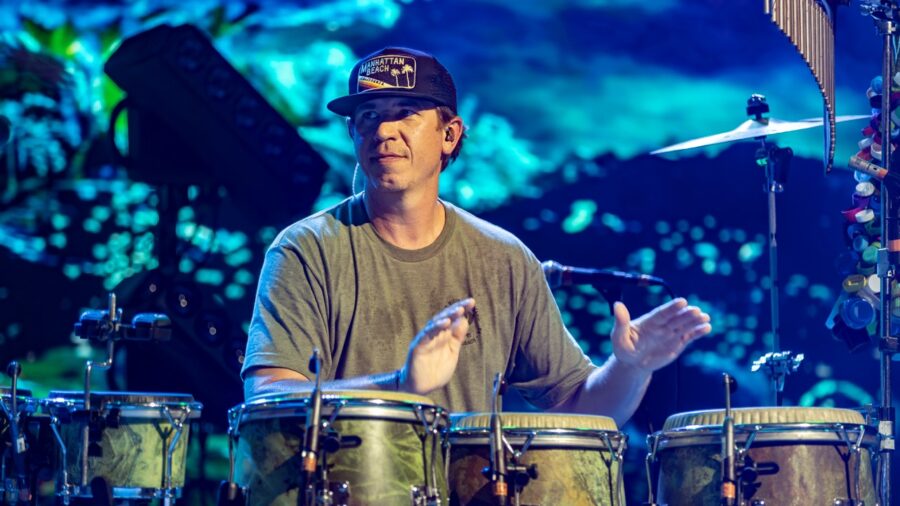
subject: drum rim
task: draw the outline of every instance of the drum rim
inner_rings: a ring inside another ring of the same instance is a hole
[[[503,429],[503,435],[512,445],[521,444],[534,435],[529,447],[534,448],[554,447],[559,448],[600,448],[615,452],[617,446],[623,444],[627,445],[628,435],[621,431],[564,428],[560,429],[540,429],[515,428],[511,429]],[[455,429],[451,428],[447,433],[447,439],[451,446],[482,446],[489,443],[491,432],[488,428],[473,428]],[[606,439],[600,436],[606,436],[613,448],[609,448],[606,444]]]
[[[877,447],[877,428],[870,425],[860,424],[825,423],[785,423],[783,424],[742,424],[734,426],[736,442],[746,441],[755,432],[754,446],[758,443],[782,442],[795,444],[814,443],[846,443],[837,433],[841,428],[845,430],[851,443],[856,443],[861,426],[863,431],[863,447]],[[670,447],[697,446],[721,443],[722,433],[722,425],[692,425],[664,431],[658,431],[647,437],[655,440],[660,450]]]
[[[39,399],[29,396],[16,395],[16,400],[18,411],[28,414],[35,413],[40,405]],[[0,395],[0,402],[4,402],[11,410],[11,403],[12,395]]]
[[[438,425],[445,427],[449,425],[449,411],[444,407],[434,404],[427,404],[410,401],[392,400],[374,398],[355,398],[342,395],[331,395],[323,393],[322,415],[324,419],[330,416],[335,406],[332,401],[347,401],[336,420],[351,418],[382,419],[393,419],[403,421],[422,421],[413,413],[420,407],[425,413],[427,422],[434,423],[436,419],[441,419],[444,423]],[[272,398],[265,397],[253,399],[228,409],[228,419],[232,427],[236,427],[243,423],[259,420],[296,417],[304,415],[297,409],[307,409],[310,397],[277,398],[273,396]],[[403,412],[406,416],[396,416]]]
[[[191,410],[188,415],[189,419],[199,418],[202,414],[203,404],[197,401],[186,402],[182,401],[166,401],[162,402],[154,401],[143,403],[116,401],[102,399],[97,410],[106,411],[114,409],[119,410],[122,416],[128,418],[159,418],[163,416],[161,410],[165,408],[177,411]],[[84,398],[77,399],[62,397],[50,397],[39,400],[43,411],[52,415],[60,409],[70,412],[84,410]]]
[[[626,435],[621,431],[571,428],[540,428],[518,427],[502,428],[503,435],[524,436],[528,436],[532,434],[536,436],[543,435],[557,436],[561,435],[582,436],[589,437],[593,435],[605,435],[614,434],[620,436]],[[491,433],[490,428],[484,427],[473,428],[469,427],[465,428],[451,427],[448,432],[450,436],[459,435],[463,437],[473,437]]]
[[[112,498],[117,499],[151,499],[182,498],[182,487],[162,488],[134,487],[125,487],[111,486]],[[83,487],[79,485],[74,485],[69,495],[79,498],[93,498],[90,487]],[[67,494],[57,491],[56,495],[60,497]]]

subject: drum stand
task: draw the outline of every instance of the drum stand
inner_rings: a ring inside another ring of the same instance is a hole
[[[900,228],[897,215],[900,208],[896,196],[888,196],[897,189],[881,184],[881,223],[882,245],[888,246],[878,250],[877,263],[877,273],[881,280],[879,337],[880,363],[881,406],[875,410],[878,421],[878,430],[880,439],[877,478],[882,505],[891,505],[891,461],[895,443],[894,427],[895,411],[892,405],[892,357],[900,351],[900,341],[891,333],[892,299],[892,282],[896,275],[896,267],[900,261]],[[894,82],[895,62],[894,44],[897,37],[897,24],[900,17],[900,6],[896,0],[862,0],[862,11],[873,18],[881,36],[883,44],[882,62],[881,119],[880,129],[882,136],[882,166],[889,175],[892,168],[893,151],[892,140],[893,134],[891,100],[892,86]]]
[[[91,407],[91,380],[94,369],[108,369],[112,367],[116,341],[121,339],[144,340],[168,340],[171,336],[171,321],[163,314],[142,313],[135,315],[130,325],[122,322],[122,309],[116,307],[116,294],[110,293],[108,297],[108,307],[106,311],[89,310],[83,313],[75,327],[75,334],[82,339],[107,343],[107,359],[99,363],[89,360],[85,362],[83,400],[84,425],[82,429],[79,486],[69,482],[67,448],[60,432],[61,421],[54,415],[50,420],[50,426],[60,453],[60,468],[58,472],[58,495],[64,505],[69,505],[73,497],[82,497],[89,492],[93,503],[112,505],[117,498],[104,478],[96,477],[89,481],[90,457],[97,457],[100,450],[96,439],[108,422],[100,413],[101,407]],[[161,406],[161,412],[172,427],[166,430],[158,429],[164,444],[163,488],[152,497],[161,499],[164,506],[170,506],[180,494],[180,489],[173,487],[173,454],[183,432],[185,422],[192,409],[187,406],[178,417],[174,416],[168,406]],[[118,412],[114,416],[113,424],[118,424]],[[169,436],[173,436],[169,444],[164,445]],[[150,497],[136,497],[133,499],[147,499]]]

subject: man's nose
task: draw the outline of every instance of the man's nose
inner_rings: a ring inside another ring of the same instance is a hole
[[[383,142],[387,140],[394,139],[397,137],[398,127],[397,121],[388,120],[384,120],[377,125],[374,132],[374,137],[376,141]]]

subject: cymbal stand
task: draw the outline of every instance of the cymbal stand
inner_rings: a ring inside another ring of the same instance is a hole
[[[892,282],[896,274],[895,270],[900,260],[900,220],[897,215],[898,203],[888,193],[894,191],[886,184],[881,184],[881,223],[882,245],[888,246],[878,250],[877,273],[881,281],[881,306],[879,331],[881,401],[881,407],[877,409],[879,440],[878,477],[880,485],[879,496],[883,505],[891,504],[891,460],[895,442],[894,428],[895,411],[892,405],[892,358],[900,349],[898,338],[892,335],[891,329],[892,301]],[[894,44],[897,38],[897,26],[900,6],[896,0],[862,0],[861,5],[864,14],[870,15],[877,26],[883,42],[882,63],[882,85],[881,102],[882,166],[889,174],[892,169],[892,143],[891,94],[896,62]]]
[[[760,145],[756,153],[756,163],[766,169],[766,190],[768,205],[768,246],[770,285],[770,305],[772,333],[772,355],[779,354],[781,350],[779,300],[780,283],[778,273],[777,219],[776,206],[776,194],[783,192],[793,153],[790,148],[779,148],[766,142],[766,137],[759,137]],[[746,113],[759,122],[764,123],[768,120],[762,116],[770,111],[764,95],[754,94],[748,99]],[[774,404],[779,407],[782,403],[783,378],[766,369],[772,385]]]

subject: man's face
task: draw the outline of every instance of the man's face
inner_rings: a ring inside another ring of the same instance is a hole
[[[435,104],[429,101],[402,97],[374,98],[360,104],[349,121],[350,134],[353,139],[357,158],[368,179],[368,187],[374,190],[393,191],[405,191],[433,185],[435,192],[446,145],[445,135]]]

